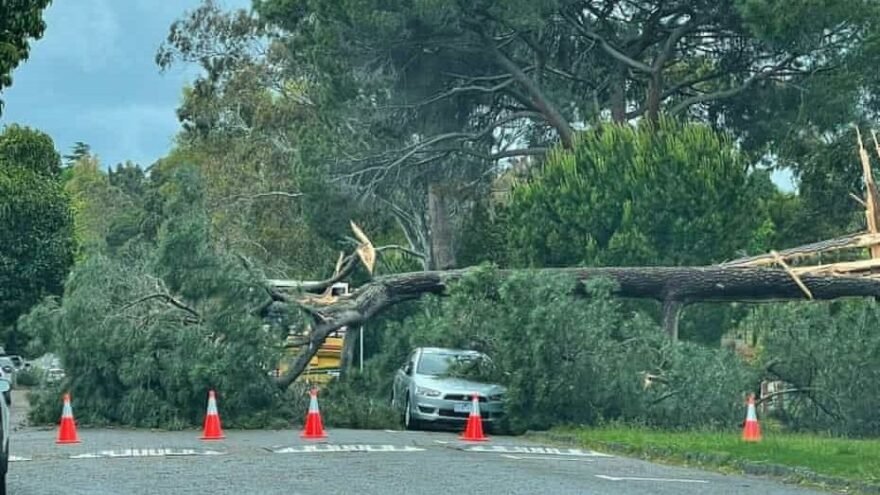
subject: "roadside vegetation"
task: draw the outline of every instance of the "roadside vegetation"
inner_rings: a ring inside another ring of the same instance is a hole
[[[735,432],[661,431],[644,427],[611,425],[592,428],[555,428],[547,437],[574,443],[590,448],[667,462],[774,476],[791,480],[839,488],[847,483],[867,491],[873,487],[872,493],[880,489],[880,440],[860,440],[811,434],[792,434],[773,430],[765,431],[764,439],[759,443],[745,443]]]
[[[290,331],[323,325],[337,316],[326,308],[341,301],[323,290],[342,278],[356,287],[385,276],[417,272],[427,278],[468,266],[474,269],[420,299],[410,294],[366,321],[362,372],[348,364],[320,396],[327,425],[386,429],[400,424],[389,403],[393,375],[414,346],[445,346],[479,350],[492,359],[468,375],[508,387],[506,428],[514,434],[569,425],[580,443],[614,445],[640,453],[654,444],[676,459],[693,449],[723,459],[785,464],[853,479],[879,472],[875,440],[880,434],[880,303],[870,298],[817,302],[799,288],[783,302],[755,305],[750,292],[733,302],[617,298],[615,281],[598,278],[584,283],[558,268],[706,266],[866,230],[863,174],[851,126],[874,126],[880,111],[880,3],[811,2],[797,7],[769,0],[698,2],[568,2],[527,0],[503,2],[364,2],[261,0],[251,12],[227,12],[209,0],[174,23],[155,60],[161,69],[198,65],[200,77],[182,93],[179,133],[167,155],[151,164],[103,164],[84,142],[62,157],[49,135],[13,124],[0,131],[0,334],[9,353],[58,355],[66,377],[33,390],[31,420],[39,425],[57,422],[61,391],[71,391],[82,424],[178,429],[201,424],[208,389],[216,389],[225,427],[286,427],[302,419],[308,401],[301,381],[289,387],[274,372],[292,361],[283,348]],[[768,381],[781,383],[785,405],[764,418],[779,425],[759,446],[738,444],[744,398]],[[23,55],[0,53],[0,88]],[[866,260],[868,253],[824,256],[822,263]],[[309,281],[284,294],[268,280]],[[780,188],[773,172],[792,177],[797,188]],[[793,288],[792,271],[766,267]],[[628,55],[612,47],[619,40],[641,48]],[[351,238],[353,221],[371,242]],[[581,15],[594,3],[611,6]]]

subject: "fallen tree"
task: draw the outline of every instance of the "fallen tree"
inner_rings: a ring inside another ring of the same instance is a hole
[[[711,266],[651,267],[598,267],[548,268],[531,270],[537,275],[568,275],[581,282],[603,277],[616,285],[614,294],[620,297],[654,300],[663,305],[663,327],[672,339],[677,339],[679,314],[686,305],[698,302],[761,302],[806,300],[830,300],[849,297],[880,297],[880,248],[878,201],[867,153],[859,135],[859,144],[867,194],[864,202],[868,231],[766,254],[738,259]],[[361,244],[348,256],[340,255],[334,276],[320,282],[271,283],[269,291],[274,302],[296,304],[315,320],[308,335],[308,345],[302,353],[290,360],[287,372],[278,379],[279,386],[286,389],[303,372],[329,334],[343,327],[359,325],[395,304],[417,299],[427,294],[443,295],[450,286],[476,268],[406,273],[377,277],[347,295],[333,296],[329,287],[352,274],[357,267],[358,257],[371,275],[377,254],[387,248],[375,248],[364,233],[352,222],[352,228]],[[865,248],[870,252],[870,259],[828,264],[792,266],[826,253]],[[498,270],[503,278],[516,270]],[[880,157],[880,145],[875,134],[874,141]]]
[[[616,284],[615,296],[656,300],[664,306],[664,326],[672,338],[677,338],[677,315],[685,305],[696,302],[756,302],[804,300],[806,296],[796,280],[785,269],[771,268],[709,266],[705,267],[612,267],[547,269],[535,270],[536,274],[558,274],[569,275],[582,282],[592,279],[607,278]],[[419,298],[426,294],[443,294],[449,286],[475,268],[429,272],[417,272],[379,277],[357,289],[349,295],[319,302],[317,298],[299,297],[274,290],[276,300],[298,304],[314,318],[315,322],[309,336],[309,345],[306,351],[295,358],[286,374],[279,378],[279,386],[287,387],[305,370],[306,366],[328,335],[341,327],[359,325],[395,304]],[[804,274],[799,280],[812,292],[812,299],[828,300],[846,297],[869,297],[880,298],[880,280],[871,277]],[[502,276],[510,274],[513,270],[498,270]]]

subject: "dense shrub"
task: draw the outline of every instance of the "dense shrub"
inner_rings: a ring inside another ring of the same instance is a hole
[[[638,313],[626,313],[619,302],[610,295],[611,286],[602,280],[588,284],[589,298],[574,295],[577,281],[565,276],[540,276],[529,271],[503,277],[488,267],[465,277],[446,298],[426,300],[421,311],[402,321],[389,323],[377,337],[382,339],[383,351],[370,359],[357,386],[376,399],[387,402],[393,374],[414,346],[442,346],[477,349],[490,356],[491,362],[471,372],[475,378],[501,383],[509,388],[507,403],[512,430],[539,429],[563,423],[594,424],[608,420],[631,421],[664,427],[730,427],[740,424],[744,394],[754,387],[755,377],[745,364],[730,353],[686,343],[672,343],[650,319]],[[663,380],[645,389],[645,373],[661,376]]]
[[[258,309],[266,302],[263,280],[235,257],[219,248],[211,235],[210,220],[200,206],[198,180],[183,176],[177,183],[182,197],[166,206],[171,214],[160,230],[156,244],[134,244],[113,257],[94,253],[78,265],[67,280],[62,301],[47,300],[20,321],[20,327],[30,338],[34,355],[49,351],[59,356],[66,373],[63,383],[36,394],[31,419],[35,422],[57,421],[59,390],[71,392],[77,404],[78,419],[84,423],[173,428],[199,425],[204,417],[208,390],[216,389],[227,426],[262,427],[290,419],[293,392],[282,392],[268,374],[280,357],[280,336],[261,320]]]
[[[743,324],[759,344],[760,353],[759,358],[769,377],[784,380],[795,391],[785,395],[785,409],[779,415],[790,427],[800,430],[823,430],[846,435],[880,435],[880,312],[880,304],[873,301],[848,301],[829,303],[794,303],[773,305],[757,309]]]

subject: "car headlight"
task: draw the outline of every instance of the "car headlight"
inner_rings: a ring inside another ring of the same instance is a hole
[[[436,390],[430,389],[425,387],[417,386],[415,391],[416,395],[427,397],[439,397],[441,394],[441,392]]]

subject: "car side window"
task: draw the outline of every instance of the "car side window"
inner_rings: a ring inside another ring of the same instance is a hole
[[[412,373],[415,368],[416,352],[412,352],[407,358],[406,362],[404,363],[403,370],[406,375],[412,375]]]

